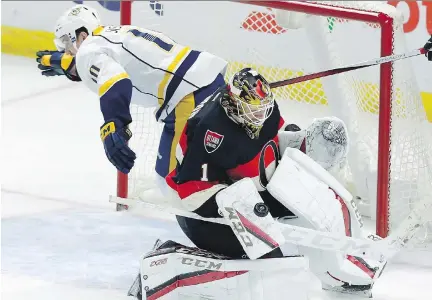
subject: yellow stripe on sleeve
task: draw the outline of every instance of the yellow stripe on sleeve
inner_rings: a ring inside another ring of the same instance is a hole
[[[176,56],[166,70],[169,71],[165,73],[164,77],[159,85],[158,90],[158,102],[161,107],[164,101],[164,92],[167,85],[172,75],[172,74],[168,72],[173,72],[177,66],[187,53],[189,52],[190,48],[188,47],[184,47]]]
[[[100,86],[99,91],[99,97],[102,97],[114,84],[120,80],[127,78],[129,78],[128,74],[125,72],[123,72],[113,77],[106,81]]]

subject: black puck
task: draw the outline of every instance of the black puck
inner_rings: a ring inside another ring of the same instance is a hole
[[[268,206],[266,204],[262,203],[257,203],[254,208],[254,213],[259,217],[266,217],[269,212]]]

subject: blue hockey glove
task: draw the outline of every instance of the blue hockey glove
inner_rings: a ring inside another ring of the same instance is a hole
[[[39,64],[38,63],[38,68],[43,71],[40,73],[45,76],[54,76],[65,75],[69,79],[73,81],[81,81],[76,71],[75,61],[75,57],[68,54],[62,52],[45,50],[43,51],[39,51],[36,53],[37,57],[36,60]]]
[[[107,120],[101,127],[100,130],[100,136],[102,141],[103,141],[105,152],[109,161],[120,171],[126,174],[128,174],[134,165],[136,157],[135,153],[129,148],[127,144],[128,140],[132,137],[132,134],[128,127],[123,125],[121,121],[117,119]]]
[[[429,61],[432,61],[432,34],[431,37],[428,41],[424,46],[424,49],[428,51],[425,54]]]

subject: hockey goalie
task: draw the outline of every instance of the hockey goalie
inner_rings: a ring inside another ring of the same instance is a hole
[[[140,273],[128,293],[140,299],[275,299],[287,294],[293,299],[307,299],[309,269],[321,281],[323,290],[355,294],[371,297],[374,283],[383,271],[386,261],[377,261],[286,243],[277,222],[359,238],[366,238],[360,217],[350,194],[329,172],[342,166],[348,151],[347,131],[342,121],[332,117],[314,120],[304,131],[294,124],[286,125],[267,81],[254,70],[247,68],[236,73],[226,85],[219,88],[213,95],[194,110],[186,125],[177,148],[177,167],[165,178],[173,197],[186,210],[208,219],[224,219],[228,225],[177,216],[180,227],[197,248],[187,247],[172,241],[156,244],[153,250],[143,256],[140,262]]]

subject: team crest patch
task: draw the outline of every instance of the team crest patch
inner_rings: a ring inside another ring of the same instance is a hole
[[[208,153],[212,153],[216,151],[218,149],[222,142],[224,137],[224,135],[219,134],[215,132],[208,130],[207,131],[204,138],[204,145],[205,149]]]

